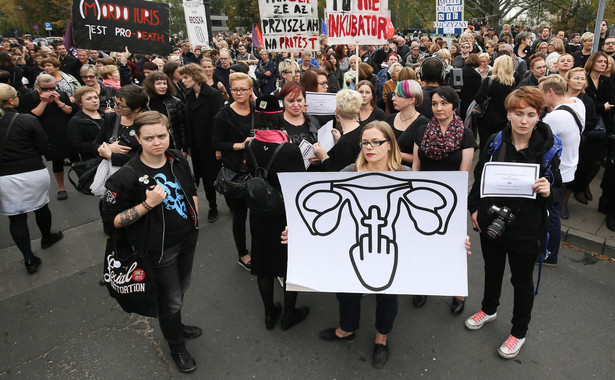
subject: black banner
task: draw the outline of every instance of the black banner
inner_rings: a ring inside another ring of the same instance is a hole
[[[75,48],[81,48],[112,51],[123,51],[126,45],[132,53],[168,55],[170,51],[169,36],[169,4],[155,3],[150,1],[136,0],[73,0],[72,12],[74,44]]]

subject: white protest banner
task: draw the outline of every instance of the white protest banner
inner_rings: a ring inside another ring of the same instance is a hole
[[[325,16],[328,32],[328,42],[331,44],[382,44],[386,42],[388,35],[388,0],[326,0]]]
[[[187,30],[188,32],[189,40],[193,47],[200,46],[209,46],[209,40],[206,16],[205,8],[202,0],[183,0],[183,6]]]
[[[467,226],[467,172],[409,172],[396,172],[278,173],[285,201],[288,226],[288,253],[287,290],[328,292],[407,294],[467,296],[467,257],[464,244]]]
[[[319,38],[320,24],[317,11],[317,0],[259,0],[259,7],[261,22],[264,48],[268,51],[277,52],[300,51],[314,51],[319,49]]]

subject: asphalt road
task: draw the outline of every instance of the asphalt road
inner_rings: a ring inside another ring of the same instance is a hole
[[[185,322],[203,327],[204,335],[186,344],[199,365],[192,375],[180,374],[174,366],[156,320],[123,313],[98,282],[101,275],[105,239],[98,216],[97,200],[77,193],[69,187],[69,201],[51,201],[54,225],[64,231],[65,239],[49,249],[41,252],[38,231],[30,217],[33,245],[44,262],[35,276],[27,275],[19,253],[8,233],[8,218],[0,217],[0,279],[0,307],[2,338],[0,349],[0,379],[103,379],[114,378],[163,379],[190,376],[201,379],[361,379],[381,378],[536,379],[612,379],[615,366],[613,348],[615,309],[615,263],[575,248],[562,247],[558,268],[545,267],[525,346],[516,359],[507,361],[498,357],[496,350],[509,334],[512,305],[512,287],[505,280],[498,320],[477,331],[470,332],[462,325],[465,318],[479,309],[482,292],[482,261],[477,235],[469,233],[474,243],[473,255],[468,257],[469,295],[464,313],[457,317],[449,314],[449,297],[430,297],[423,309],[414,309],[409,296],[400,297],[399,314],[389,340],[391,357],[384,369],[376,370],[371,365],[374,333],[374,297],[364,297],[361,325],[356,342],[325,342],[318,339],[318,331],[337,325],[337,303],[333,294],[317,293],[300,293],[298,305],[308,305],[312,311],[304,322],[287,331],[265,329],[263,308],[254,277],[238,265],[231,235],[231,219],[228,210],[220,199],[220,218],[215,224],[202,223],[190,291],[186,295],[183,316]],[[281,289],[276,286],[276,299],[282,301]]]

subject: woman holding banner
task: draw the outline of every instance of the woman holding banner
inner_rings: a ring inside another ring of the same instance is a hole
[[[382,121],[375,121],[366,125],[361,131],[359,144],[361,151],[354,164],[347,165],[342,171],[353,172],[365,172],[376,171],[380,172],[393,171],[408,171],[411,169],[401,164],[401,154],[393,131],[387,123]],[[382,368],[388,360],[389,352],[387,341],[387,336],[392,330],[398,308],[398,302],[397,295],[385,294],[376,294],[376,333],[373,356],[373,364],[375,368]],[[356,338],[355,331],[359,328],[362,294],[358,293],[337,293],[336,296],[339,303],[339,324],[337,328],[330,328],[320,332],[320,338],[329,341],[342,341],[353,342]]]

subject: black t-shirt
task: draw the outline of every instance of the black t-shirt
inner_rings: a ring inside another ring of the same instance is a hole
[[[156,169],[145,166],[147,174],[141,177],[146,185],[155,186],[154,180],[167,192],[167,196],[160,205],[156,206],[150,213],[150,217],[148,229],[148,249],[150,253],[160,253],[163,242],[162,240],[164,235],[164,249],[169,248],[181,243],[185,236],[190,233],[193,227],[189,215],[188,207],[190,207],[187,201],[183,190],[177,180],[172,174],[169,160],[162,167]],[[164,226],[164,234],[161,234],[161,226]],[[159,208],[163,209],[164,217],[161,212]]]
[[[284,128],[288,135],[290,142],[296,145],[300,144],[302,140],[305,140],[311,144],[317,143],[309,132],[309,120],[306,118],[305,122],[301,125],[297,126],[292,124],[285,120],[284,123]]]
[[[421,166],[420,171],[459,171],[460,166],[462,159],[462,150],[468,148],[476,148],[475,138],[472,130],[464,127],[464,131],[459,149],[452,152],[442,160],[433,160],[427,157],[422,149],[420,149],[427,124],[426,124],[417,129],[414,141],[419,147],[418,154]]]
[[[429,119],[421,115],[420,115],[407,127],[405,131],[398,130],[394,126],[394,120],[398,113],[387,115],[386,121],[392,128],[399,146],[401,152],[406,153],[413,154],[415,134],[420,127],[425,127],[429,123]],[[409,164],[408,162],[403,164]]]

